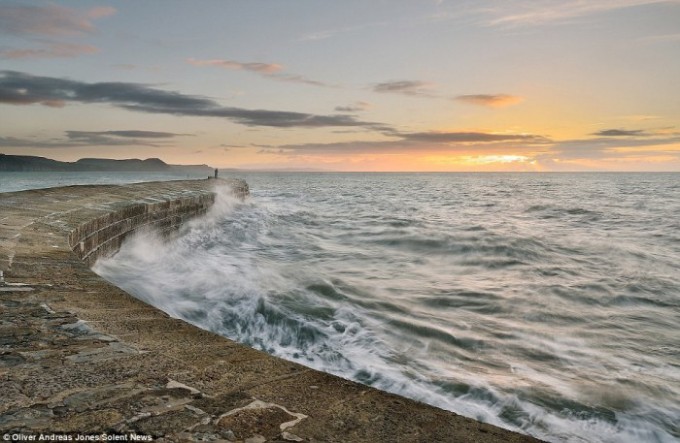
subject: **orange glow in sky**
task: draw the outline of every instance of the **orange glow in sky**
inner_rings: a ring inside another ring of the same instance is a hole
[[[97,2],[28,0],[0,3],[0,153],[42,156],[70,162],[85,157],[130,158],[160,158],[169,163],[209,165],[222,168],[370,171],[453,171],[680,170],[680,44],[680,3],[674,0],[595,1],[592,6],[555,0],[534,3],[517,0],[473,2],[397,0],[388,4],[355,0],[336,4],[309,2],[207,2],[197,9],[188,2],[150,2]]]

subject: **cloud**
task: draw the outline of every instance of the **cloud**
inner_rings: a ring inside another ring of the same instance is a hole
[[[63,142],[45,141],[39,141],[27,139],[22,139],[14,137],[6,137],[0,136],[0,147],[7,148],[15,148],[34,147],[38,148],[49,147],[64,147]]]
[[[619,9],[663,3],[678,4],[677,0],[606,0],[592,1],[570,0],[550,0],[538,3],[534,1],[512,2],[504,2],[498,3],[499,6],[484,9],[483,13],[492,16],[485,20],[485,25],[512,28],[526,26],[537,26],[565,22],[590,15],[599,14]]]
[[[41,104],[48,106],[62,106],[67,102],[90,103],[104,103],[132,111],[181,116],[214,117],[222,118],[248,126],[265,126],[285,128],[300,127],[314,128],[325,127],[359,127],[382,131],[389,130],[389,126],[378,123],[361,121],[350,115],[319,115],[297,112],[255,109],[256,110],[222,106],[212,99],[153,88],[142,84],[118,82],[87,83],[73,80],[50,77],[35,76],[15,71],[0,71],[0,104],[20,105]]]
[[[301,75],[284,73],[280,72],[285,68],[277,63],[249,62],[245,63],[232,60],[222,59],[199,60],[190,57],[187,62],[195,66],[211,66],[223,68],[231,70],[243,70],[257,73],[266,78],[280,81],[305,84],[314,86],[327,87],[332,86],[320,81],[313,80]]]
[[[130,130],[120,131],[72,131],[65,131],[69,142],[64,142],[62,147],[89,146],[147,146],[152,147],[167,146],[167,143],[159,143],[154,140],[162,140],[172,138],[182,134],[175,134],[159,132]]]
[[[573,139],[556,141],[544,152],[535,154],[534,158],[538,163],[552,170],[580,170],[605,168],[618,169],[622,168],[627,169],[659,169],[658,165],[670,161],[680,161],[680,134],[671,127],[652,130],[605,129],[592,134],[594,138]]]
[[[531,134],[486,133],[482,132],[418,132],[416,133],[403,133],[399,135],[405,140],[424,142],[447,143],[480,143],[493,142],[516,141],[521,141],[531,143],[547,143],[551,141],[544,137]]]
[[[137,104],[163,107],[208,108],[218,106],[215,102],[206,98],[185,95],[177,92],[158,90],[141,84],[112,82],[108,83],[88,83],[65,79],[32,75],[14,71],[0,71],[0,103],[13,104],[30,104],[39,103],[44,104],[55,101],[66,102],[97,103],[109,103],[120,106]]]
[[[56,37],[65,37],[91,33],[96,31],[92,21],[116,13],[115,9],[108,7],[98,7],[83,11],[51,4],[43,6],[24,5],[8,3],[0,6],[0,35],[7,35],[26,38],[33,42],[38,41],[42,47],[14,48],[6,48],[0,49],[0,58],[12,59],[72,58],[77,56],[98,53],[99,49],[91,45],[69,43],[50,40]]]
[[[399,81],[392,81],[376,84],[373,88],[373,92],[386,93],[395,93],[413,96],[420,96],[435,97],[427,91],[434,85],[428,82],[418,81],[403,80]]]
[[[115,9],[110,7],[97,7],[84,12],[74,9],[52,4],[40,6],[7,3],[0,6],[0,33],[14,35],[68,36],[94,32],[95,28],[92,21],[116,13]]]
[[[676,133],[662,136],[652,136],[644,138],[634,138],[623,136],[612,136],[589,139],[581,139],[565,140],[555,143],[545,155],[545,157],[573,160],[574,159],[599,159],[611,157],[623,158],[629,155],[638,155],[641,150],[652,155],[652,150],[648,148],[680,144],[680,135]],[[657,153],[663,151],[657,149]]]
[[[267,77],[280,81],[288,82],[305,84],[314,86],[325,87],[333,87],[335,86],[319,81],[313,80],[303,76],[299,75],[292,74],[276,73],[278,74],[268,75]]]
[[[353,104],[346,106],[337,106],[333,109],[338,112],[358,112],[363,111],[371,107],[372,105],[371,103],[362,101],[358,101]]]
[[[520,151],[523,158],[547,164],[555,161],[574,162],[614,159],[624,160],[654,155],[659,156],[667,155],[680,157],[680,134],[674,133],[647,138],[605,137],[556,141],[542,135],[483,132],[425,132],[401,133],[394,131],[385,135],[395,138],[391,140],[369,141],[356,140],[344,142],[291,144],[278,146],[264,146],[260,153],[274,153],[292,156],[317,155],[333,155],[337,156],[365,154],[413,154],[417,152],[433,153],[440,152],[448,154],[461,153],[468,155],[485,155],[489,158],[505,158],[510,154],[515,155]]]
[[[104,146],[139,146],[156,147],[167,146],[166,140],[179,136],[185,136],[191,134],[178,134],[174,133],[134,130],[92,131],[80,131],[70,130],[65,132],[67,138],[56,138],[44,140],[28,139],[24,139],[13,137],[0,137],[0,147],[15,148],[66,148],[81,147]]]
[[[432,93],[433,83],[415,80],[401,80],[385,82],[374,85],[373,91],[381,93],[393,93],[402,94],[410,96],[417,96],[438,99],[448,99],[445,97]],[[471,95],[459,95],[453,99],[475,105],[499,108],[513,105],[522,102],[524,99],[518,96],[506,94],[475,94]]]
[[[170,105],[151,103],[145,104],[121,104],[120,107],[130,110],[142,112],[169,114],[181,116],[221,117],[248,126],[264,126],[285,128],[298,127],[317,128],[321,127],[348,126],[376,127],[374,123],[361,122],[350,116],[342,115],[317,115],[297,112],[262,110],[256,110],[228,107],[221,107],[214,104],[207,106],[202,105],[196,106],[190,104]]]
[[[10,49],[0,50],[0,58],[11,59],[23,59],[46,58],[72,58],[82,55],[98,53],[99,49],[90,45],[86,45],[63,43],[51,43],[45,46],[47,47],[32,49]]]
[[[391,153],[408,151],[412,151],[416,146],[414,143],[402,140],[396,141],[355,141],[343,142],[291,144],[274,147],[265,147],[257,152],[271,154],[271,153],[297,155],[312,154],[337,154],[348,155],[352,154],[381,153],[389,152]]]
[[[224,152],[229,151],[232,149],[239,149],[251,147],[253,146],[241,145],[235,145],[224,143],[218,146],[219,148],[223,148]]]
[[[647,136],[651,135],[642,130],[634,130],[612,129],[608,129],[606,130],[602,130],[594,133],[590,135],[593,135],[607,137],[621,137],[642,136]]]
[[[141,138],[154,139],[171,138],[181,136],[187,136],[192,134],[186,134],[138,130],[116,130],[112,131],[66,131],[68,138],[81,138],[93,136],[109,136],[127,138]]]
[[[477,132],[431,132],[399,133],[395,131],[385,134],[398,138],[394,140],[374,141],[363,141],[359,140],[346,142],[293,144],[269,147],[265,147],[259,152],[266,153],[280,153],[296,155],[303,154],[360,154],[399,153],[419,151],[470,152],[489,152],[506,151],[531,145],[542,147],[553,142],[545,137],[529,134],[504,134]]]
[[[280,155],[293,159],[325,159],[358,158],[363,155],[375,156],[390,155],[399,155],[405,158],[424,156],[439,156],[443,158],[474,158],[474,164],[518,162],[528,165],[539,165],[557,170],[583,170],[589,167],[601,169],[603,164],[616,165],[646,163],[650,165],[660,164],[666,159],[680,160],[680,133],[658,134],[647,138],[613,137],[555,141],[543,135],[468,131],[450,132],[393,132],[383,132],[389,139],[377,141],[356,140],[343,142],[290,144],[278,146],[263,146],[259,153]]]
[[[232,70],[244,70],[267,74],[271,74],[282,70],[283,66],[279,64],[255,62],[244,63],[231,60],[221,59],[199,60],[190,58],[186,61],[195,66],[214,66]]]
[[[455,100],[461,101],[470,104],[488,107],[492,107],[496,108],[509,106],[517,104],[523,101],[522,97],[505,94],[476,94],[472,95],[461,95],[456,97]]]

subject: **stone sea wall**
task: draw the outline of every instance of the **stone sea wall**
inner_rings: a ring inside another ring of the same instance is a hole
[[[79,226],[69,233],[68,238],[69,245],[78,256],[90,265],[102,254],[107,255],[117,251],[126,236],[141,228],[151,228],[162,231],[174,230],[180,226],[187,220],[207,212],[214,202],[216,194],[209,193],[153,203],[135,203],[127,205],[123,204],[119,208],[85,223]]]
[[[145,441],[330,442],[532,442],[537,440],[289,362],[239,344],[176,319],[140,301],[94,274],[88,267],[99,255],[115,252],[125,237],[141,227],[171,232],[190,218],[205,213],[216,200],[216,185],[242,197],[248,193],[247,183],[236,180],[196,180],[112,186],[76,186],[0,194],[0,268],[6,281],[0,283],[0,438],[9,441]]]

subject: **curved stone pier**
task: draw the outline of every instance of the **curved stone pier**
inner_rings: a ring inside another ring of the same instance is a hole
[[[215,201],[214,185],[226,186],[239,195],[248,194],[246,183],[235,180],[197,180],[110,186],[76,186],[0,194],[0,267],[6,281],[0,284],[0,433],[18,438],[46,434],[102,436],[130,440],[141,435],[164,441],[325,442],[528,442],[537,440],[270,356],[180,321],[138,300],[94,274],[88,267],[100,255],[116,251],[126,235],[145,225],[170,232],[186,220],[206,212]]]

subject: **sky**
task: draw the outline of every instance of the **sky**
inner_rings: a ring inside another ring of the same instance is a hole
[[[366,171],[680,171],[680,0],[333,0],[67,1],[0,0],[0,153],[41,156],[66,161],[87,157],[116,158],[160,158],[172,164],[206,164],[219,168]]]

